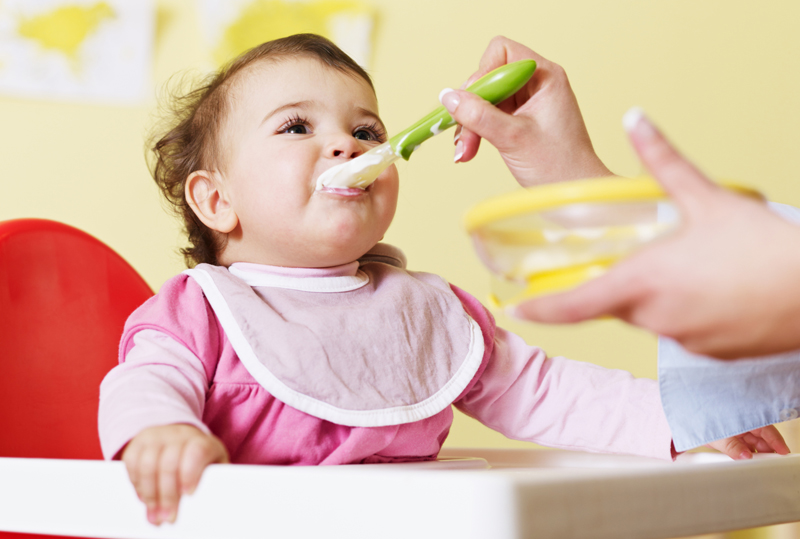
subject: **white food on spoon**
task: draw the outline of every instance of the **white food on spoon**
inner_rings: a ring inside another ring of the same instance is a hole
[[[316,187],[317,191],[327,187],[334,188],[356,188],[365,189],[376,180],[381,173],[400,157],[392,149],[387,141],[358,157],[335,166],[322,173],[317,179]]]

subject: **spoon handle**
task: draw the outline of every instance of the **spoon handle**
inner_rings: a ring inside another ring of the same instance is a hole
[[[532,60],[520,60],[500,67],[482,77],[469,86],[466,90],[474,93],[492,103],[497,104],[519,91],[532,76],[536,68],[536,62]],[[405,130],[389,139],[389,144],[394,152],[405,160],[427,139],[451,127],[456,123],[445,108],[441,106]]]

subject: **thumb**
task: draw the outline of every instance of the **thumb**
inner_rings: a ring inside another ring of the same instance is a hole
[[[623,124],[634,148],[645,166],[680,208],[692,215],[706,207],[708,197],[716,193],[718,187],[677,151],[644,114],[640,108],[632,108],[623,116]]]
[[[505,113],[489,102],[470,92],[462,90],[445,90],[440,95],[440,100],[456,122],[473,133],[487,140],[502,152],[510,147],[512,142],[520,138],[514,135],[519,131],[522,120],[512,115]]]

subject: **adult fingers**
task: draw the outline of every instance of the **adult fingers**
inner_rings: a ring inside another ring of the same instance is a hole
[[[461,128],[454,141],[455,146],[454,163],[467,162],[474,158],[479,149],[481,137],[475,133],[461,126]]]
[[[171,444],[160,453],[158,474],[157,478],[158,484],[158,517],[161,522],[175,522],[180,499],[179,482],[179,476],[178,472],[180,464],[183,446],[180,444]]]
[[[522,59],[528,57],[519,55],[521,52],[519,48],[526,49],[532,53],[530,49],[503,36],[496,36],[490,42],[487,48],[484,52],[479,62],[478,70],[473,73],[460,87],[461,90],[465,89],[480,78],[493,70],[513,61],[510,57],[515,57],[515,59]]]
[[[502,36],[496,36],[491,41],[481,58],[478,70],[471,75],[458,89],[464,90],[484,75],[495,69],[509,63],[509,52],[516,53],[516,46],[525,47]],[[454,162],[468,162],[478,153],[481,136],[460,124],[454,137],[455,151]]]
[[[476,134],[472,132],[460,125],[458,125],[456,129],[453,141],[455,146],[454,159],[454,163],[466,162],[472,159],[476,154],[479,148],[481,138]]]
[[[734,437],[727,438],[710,443],[709,446],[720,451],[735,460],[746,460],[752,458],[752,453],[746,444],[739,438],[734,436]]]
[[[603,275],[598,277],[568,292],[549,295],[521,303],[509,311],[512,316],[542,323],[574,323],[597,318],[603,315],[611,315],[623,317],[640,292],[632,279],[628,276],[629,272],[624,262]]]
[[[204,469],[210,464],[215,463],[229,463],[229,458],[226,450],[220,441],[215,438],[209,437],[203,438],[196,438],[190,441],[184,449],[183,456],[181,460],[179,473],[180,477],[181,491],[186,494],[192,494],[195,490],[199,482]]]
[[[633,108],[626,113],[623,119],[623,124],[629,135],[632,144],[642,162],[676,203],[690,215],[695,215],[707,206],[706,199],[718,189],[714,183],[709,180],[691,163],[682,156],[650,121],[639,108]]]
[[[761,438],[755,435],[751,432],[746,432],[739,436],[739,437],[748,447],[752,452],[774,452],[770,446]]]
[[[790,450],[782,436],[775,426],[770,425],[753,431],[756,434],[773,450],[782,455],[790,454]]]
[[[466,91],[445,89],[440,95],[440,101],[455,120],[465,128],[478,136],[486,139],[502,152],[519,143],[522,136],[523,119],[506,113],[500,110],[492,104],[476,95]],[[466,147],[467,142],[476,142],[467,139],[463,129],[460,142],[464,143],[464,160],[470,159],[477,150],[477,145]]]
[[[459,89],[464,90],[482,76],[499,67],[511,62],[526,59],[534,59],[537,63],[537,71],[541,72],[542,67],[551,63],[528,47],[502,36],[496,36],[491,41],[481,57],[478,70],[469,77],[465,83]],[[454,162],[466,162],[471,160],[478,152],[482,135],[468,128],[463,128],[455,137],[454,142],[456,146]],[[534,78],[538,77],[540,73],[534,73]],[[505,112],[513,112],[512,108]]]
[[[481,58],[478,71],[473,75],[471,80],[473,81],[492,70],[508,63],[524,59],[534,59],[538,65],[544,63],[549,63],[546,59],[539,55],[529,48],[521,44],[503,36],[495,36],[491,41]]]

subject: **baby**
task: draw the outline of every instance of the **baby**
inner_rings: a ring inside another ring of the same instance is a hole
[[[266,43],[237,58],[206,84],[178,102],[180,109],[171,128],[155,145],[154,177],[165,195],[183,217],[191,246],[183,250],[190,269],[171,279],[127,320],[120,347],[120,364],[102,381],[99,426],[104,457],[122,460],[153,524],[175,520],[180,496],[193,491],[206,465],[217,462],[301,465],[398,462],[436,459],[454,418],[451,405],[509,437],[566,449],[635,454],[669,459],[675,456],[655,381],[546,354],[499,327],[476,299],[434,275],[408,271],[402,251],[379,242],[392,221],[398,197],[398,171],[391,165],[368,189],[315,189],[317,177],[331,167],[358,156],[387,139],[373,86],[366,72],[328,40],[305,33]],[[741,438],[754,450],[788,452],[774,427],[766,427]],[[730,438],[713,445],[724,450]]]

